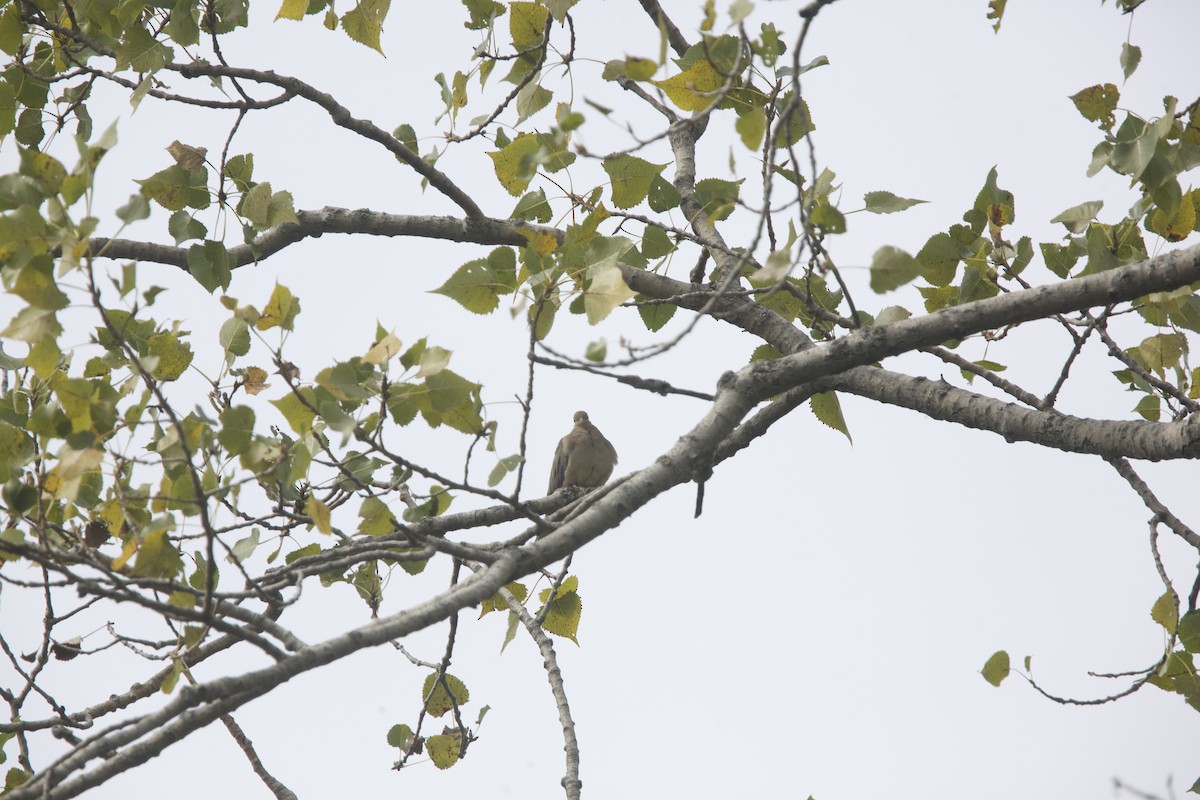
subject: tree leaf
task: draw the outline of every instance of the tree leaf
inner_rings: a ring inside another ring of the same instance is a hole
[[[390,7],[390,0],[360,0],[352,10],[342,15],[340,20],[342,28],[350,38],[375,50],[383,55],[380,43],[382,26]]]
[[[281,284],[276,283],[270,298],[255,326],[259,330],[266,330],[277,326],[289,331],[293,329],[295,319],[301,310],[299,300],[293,295],[291,291]]]
[[[843,415],[838,397],[835,392],[824,392],[812,395],[810,399],[810,407],[814,415],[825,425],[844,434],[849,442],[853,442]]]
[[[894,247],[885,245],[875,252],[870,267],[870,288],[877,293],[882,293],[896,289],[915,279],[921,273],[921,266],[916,259],[904,251]]]
[[[1091,86],[1079,91],[1070,98],[1078,110],[1085,119],[1098,123],[1103,130],[1110,130],[1115,123],[1115,110],[1120,98],[1119,92],[1116,86],[1110,83]]]
[[[455,705],[460,707],[469,703],[470,695],[464,683],[456,677],[448,673],[443,676],[443,680],[438,681],[436,672],[428,675],[422,684],[422,696],[425,700],[425,707],[429,716],[440,717],[451,711]]]
[[[1133,45],[1127,41],[1122,44],[1122,48],[1120,58],[1120,63],[1124,78],[1127,80],[1137,68],[1140,63],[1142,56],[1142,51],[1140,47]]]
[[[641,203],[648,195],[652,182],[660,175],[667,165],[657,165],[632,155],[619,155],[605,159],[602,165],[611,180],[611,190],[613,203],[617,208],[628,209]]]
[[[865,194],[864,199],[867,211],[879,214],[892,213],[902,211],[916,205],[928,202],[923,200],[903,198],[886,191],[873,191]]]
[[[700,60],[682,72],[665,80],[651,81],[655,86],[659,87],[676,106],[685,111],[700,111],[707,108],[719,99],[716,94],[726,81],[707,60]]]
[[[1168,634],[1174,634],[1178,621],[1178,599],[1173,590],[1169,589],[1156,600],[1151,609],[1151,618],[1165,629]]]
[[[994,686],[999,687],[1001,683],[1010,674],[1010,661],[1009,656],[1006,651],[1001,650],[993,654],[986,662],[981,672],[983,676],[988,682]]]

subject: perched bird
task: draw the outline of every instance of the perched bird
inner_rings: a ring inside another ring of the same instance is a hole
[[[609,479],[618,460],[615,448],[590,421],[586,412],[580,410],[574,414],[574,428],[558,443],[553,460],[548,489],[549,494],[564,486],[587,487],[601,486]]]

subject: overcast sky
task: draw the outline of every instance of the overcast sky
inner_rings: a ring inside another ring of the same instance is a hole
[[[1110,796],[1114,776],[1159,794],[1173,775],[1180,793],[1200,775],[1196,711],[1153,687],[1106,707],[1059,707],[1014,676],[996,690],[978,672],[995,649],[1034,657],[1035,674],[1049,692],[1083,698],[1104,696],[1126,685],[1086,675],[1143,668],[1157,660],[1164,638],[1148,611],[1163,590],[1148,549],[1148,510],[1100,459],[1057,453],[843,396],[853,446],[801,408],[768,437],[715,471],[701,519],[692,520],[693,486],[678,487],[582,551],[574,561],[584,605],[579,645],[556,643],[580,738],[585,797],[981,798]],[[1134,200],[1123,177],[1084,174],[1099,132],[1077,113],[1067,96],[1096,82],[1122,83],[1118,55],[1126,36],[1145,50],[1144,62],[1122,90],[1122,107],[1154,116],[1168,92],[1188,103],[1200,93],[1194,55],[1200,8],[1193,0],[1150,0],[1132,19],[1092,0],[1012,3],[996,36],[982,0],[842,0],[819,14],[802,60],[826,54],[831,63],[804,76],[819,162],[839,174],[843,209],[860,208],[863,192],[882,189],[930,202],[898,215],[851,215],[847,234],[828,243],[867,311],[898,303],[920,310],[914,292],[871,295],[864,266],[884,243],[915,251],[969,208],[992,165],[1016,199],[1016,234],[1056,242],[1063,232],[1047,220],[1084,200],[1105,199],[1104,221],[1115,221]],[[385,735],[391,724],[415,721],[423,672],[383,648],[304,676],[235,714],[273,773],[305,799],[340,795],[561,798],[562,736],[536,648],[522,635],[500,656],[504,619],[465,614],[452,671],[471,688],[470,720],[482,703],[492,707],[465,761],[445,773],[423,763],[395,774]],[[501,456],[515,451],[527,332],[503,310],[481,319],[429,291],[485,247],[331,236],[297,245],[235,276],[229,294],[262,305],[276,279],[293,289],[304,307],[287,350],[307,377],[370,346],[377,321],[409,344],[423,336],[455,351],[452,369],[484,384],[489,414],[501,421]],[[384,31],[385,59],[318,24],[272,23],[273,6],[254,4],[252,27],[222,46],[230,63],[299,75],[386,129],[410,122],[427,147],[438,140],[439,91],[431,76],[464,68],[477,41],[457,3],[395,4]],[[255,178],[293,192],[297,208],[366,207],[393,213],[456,213],[381,149],[333,127],[321,113],[296,102],[247,119],[232,152],[255,152]],[[620,451],[618,474],[646,466],[704,415],[704,402],[647,395],[600,379],[541,371],[527,485],[540,494],[554,446],[583,407]],[[574,78],[576,105],[589,118],[580,138],[594,153],[625,146],[624,120],[651,122],[616,85],[598,81],[603,60],[658,52],[657,34],[634,0],[583,0],[575,14],[578,56]],[[111,209],[170,160],[164,149],[175,138],[218,154],[232,114],[214,120],[147,100],[135,114],[116,94],[91,110],[99,128],[117,118],[120,143],[101,168],[97,206]],[[267,796],[223,728],[211,727],[87,796]],[[638,371],[708,392],[722,372],[745,364],[755,340],[708,320],[672,353]],[[1069,348],[1060,330],[1035,323],[987,354],[1011,367],[1005,376],[1039,394],[1049,389]],[[160,266],[143,265],[141,279],[171,286],[155,309],[184,318],[198,352],[210,354],[225,311],[200,288]],[[1067,413],[1129,419],[1136,397],[1120,392],[1102,352],[1090,347],[1060,403]],[[290,621],[309,643],[368,620],[367,607],[344,585],[309,589]],[[437,165],[471,191],[489,215],[505,217],[516,203],[495,182],[482,147],[449,154]],[[49,667],[68,701],[95,702],[95,675],[114,675],[111,692],[141,678],[113,653]],[[1135,465],[1178,516],[1194,527],[1200,519],[1195,464]],[[595,338],[654,342],[628,310],[596,329],[562,314],[549,344],[576,356]],[[718,113],[702,151],[701,177],[728,177],[732,115]],[[432,465],[454,470],[467,444],[413,428],[405,442]],[[407,608],[446,580],[439,570],[408,585],[393,580],[384,614]],[[1163,536],[1167,563],[1185,593],[1196,554]],[[794,35],[796,3],[759,3],[752,25],[769,18]],[[957,374],[928,359],[903,358],[887,367],[956,381]],[[124,235],[164,240],[167,214],[160,209]],[[406,643],[422,659],[441,657],[440,628]],[[697,35],[692,3],[668,2],[687,36]],[[201,680],[239,666],[225,658],[197,670]],[[618,110],[611,123],[581,104],[584,97]],[[738,175],[754,175],[755,163],[734,147]],[[969,342],[962,354],[982,359],[983,343]],[[459,126],[487,109],[472,104]]]

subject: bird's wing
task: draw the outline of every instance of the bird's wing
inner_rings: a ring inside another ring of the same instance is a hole
[[[552,493],[563,486],[567,467],[568,457],[567,450],[565,446],[566,437],[557,444],[552,462],[547,494]]]

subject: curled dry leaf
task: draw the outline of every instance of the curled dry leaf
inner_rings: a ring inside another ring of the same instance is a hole
[[[166,149],[178,165],[188,170],[200,169],[204,164],[208,148],[189,146],[175,139]]]

